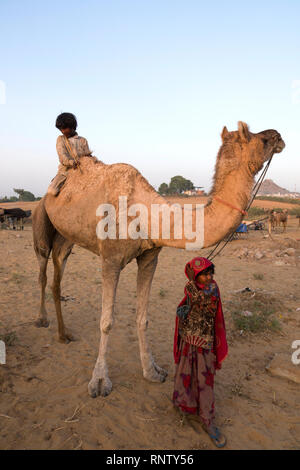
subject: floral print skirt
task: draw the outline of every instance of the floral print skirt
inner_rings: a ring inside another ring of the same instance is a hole
[[[198,415],[203,424],[208,427],[211,425],[214,419],[214,390],[213,392],[215,368],[214,365],[215,355],[211,350],[205,349],[189,344],[180,338],[179,350],[180,352],[180,358],[179,362],[176,366],[174,384],[173,402],[175,406],[179,407],[183,413],[188,413]]]

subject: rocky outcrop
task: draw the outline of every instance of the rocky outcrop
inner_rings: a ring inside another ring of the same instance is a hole
[[[250,248],[244,247],[235,251],[234,254],[237,258],[244,259],[251,261],[258,261],[263,260],[264,262],[267,260],[271,261],[274,265],[279,266],[289,265],[292,266],[296,266],[298,261],[300,262],[299,256],[297,256],[297,251],[295,248],[291,247],[272,250],[273,249]]]
[[[257,195],[260,196],[268,196],[266,195],[272,196],[276,195],[281,196],[279,195],[287,196],[292,193],[290,191],[286,189],[279,186],[270,179],[265,179],[261,185],[261,186]]]

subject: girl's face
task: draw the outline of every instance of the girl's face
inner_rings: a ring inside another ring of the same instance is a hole
[[[200,284],[202,284],[207,285],[211,283],[213,279],[213,273],[211,272],[204,274],[203,273],[199,273],[197,277],[196,276],[196,281]]]

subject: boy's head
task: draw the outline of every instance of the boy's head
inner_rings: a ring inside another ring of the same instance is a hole
[[[70,113],[62,113],[57,117],[55,126],[67,137],[70,137],[74,135],[76,131],[77,125],[77,121],[75,115],[74,115]]]

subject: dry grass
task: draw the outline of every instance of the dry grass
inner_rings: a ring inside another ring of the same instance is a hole
[[[15,331],[10,331],[12,332],[5,333],[0,335],[0,340],[4,342],[6,346],[10,346],[14,345],[17,340],[17,336]]]
[[[17,283],[15,284],[20,284],[24,282],[25,278],[26,277],[22,274],[15,272],[13,272],[10,280],[13,282]]]
[[[159,294],[161,297],[165,297],[166,293],[164,289],[162,288],[160,288]]]
[[[279,331],[281,328],[280,324],[276,316],[282,309],[282,305],[276,298],[265,292],[246,292],[235,294],[234,296],[229,302],[229,306],[234,324],[235,328],[244,332],[258,333],[266,330],[275,331]]]

